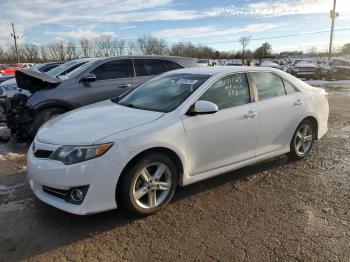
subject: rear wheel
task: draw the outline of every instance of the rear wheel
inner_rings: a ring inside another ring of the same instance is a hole
[[[55,107],[51,107],[38,112],[35,116],[34,120],[30,125],[27,130],[28,135],[30,138],[34,138],[39,128],[48,121],[53,118],[57,116],[66,112],[66,111],[68,111],[63,108]]]
[[[124,173],[117,189],[117,196],[118,206],[122,207],[128,211],[137,215],[145,216],[156,212],[165,207],[172,199],[177,185],[178,177],[178,171],[173,161],[167,155],[160,153],[153,153],[140,159]]]
[[[290,146],[290,152],[289,154],[292,159],[298,160],[304,158],[310,151],[312,147],[315,137],[315,128],[313,124],[310,120],[305,120],[300,123],[293,136]]]

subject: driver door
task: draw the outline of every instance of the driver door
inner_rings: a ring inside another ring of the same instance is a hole
[[[258,115],[255,103],[251,103],[249,87],[246,74],[242,73],[238,73],[225,76],[220,79],[211,86],[198,100],[205,100],[217,104],[219,109],[216,113],[212,114],[189,116],[184,117],[183,122],[186,134],[188,162],[188,171],[191,176],[196,175],[229,165],[255,157],[257,119]]]
[[[132,80],[134,76],[132,61],[129,59],[119,59],[104,63],[91,71],[92,74],[96,75],[96,81],[92,82],[79,82],[80,104],[82,106],[116,97],[129,90],[132,88]]]

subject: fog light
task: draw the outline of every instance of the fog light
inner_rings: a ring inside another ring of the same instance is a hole
[[[82,201],[84,196],[82,191],[79,189],[74,189],[73,190],[72,189],[70,193],[70,197],[73,201],[77,202],[81,202]]]
[[[70,189],[69,194],[66,200],[66,201],[71,203],[74,204],[81,204],[83,201],[85,197],[88,190],[89,186],[80,186],[82,187],[77,187]]]

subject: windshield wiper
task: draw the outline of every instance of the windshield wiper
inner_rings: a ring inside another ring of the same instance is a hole
[[[125,104],[119,104],[121,105],[132,108],[136,108],[135,107],[132,103],[127,103]]]

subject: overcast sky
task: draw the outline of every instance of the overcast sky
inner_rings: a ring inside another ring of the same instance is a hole
[[[245,0],[241,1],[217,0],[91,0],[79,1],[49,0],[1,0],[0,19],[0,45],[7,46],[11,43],[11,27],[10,22],[14,21],[22,43],[48,44],[58,40],[79,39],[85,37],[92,37],[102,34],[108,34],[125,39],[134,39],[145,34],[163,38],[169,42],[184,41],[190,41],[195,44],[206,44],[218,50],[239,50],[239,45],[235,41],[242,36],[250,36],[254,39],[269,38],[284,35],[306,33],[329,30],[331,21],[329,15],[333,0],[271,0],[261,1]],[[271,43],[274,51],[289,50],[306,50],[315,45],[319,50],[327,48],[330,33],[324,33],[267,40],[252,40],[247,48],[253,49],[267,41]],[[337,0],[337,10],[340,14],[336,21],[335,28],[342,31],[335,32],[335,45],[341,45],[350,41],[350,30],[342,30],[350,27],[350,0]],[[232,41],[228,43],[216,43]]]

